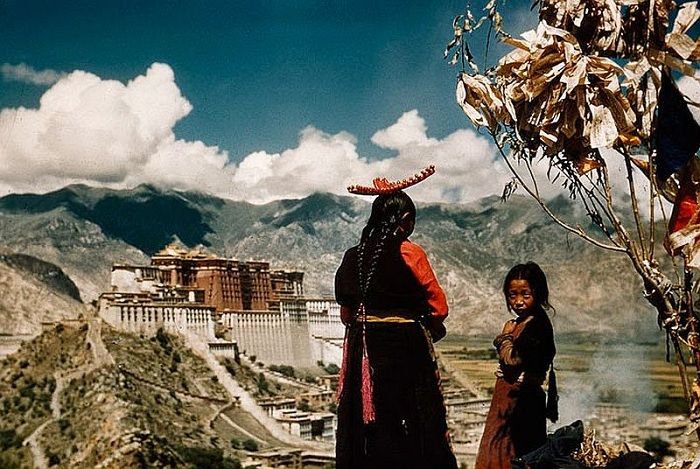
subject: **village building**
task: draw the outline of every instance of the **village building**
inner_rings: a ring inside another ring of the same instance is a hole
[[[329,390],[312,390],[299,394],[299,399],[308,402],[311,406],[318,407],[324,407],[336,401],[336,395],[335,391]]]
[[[329,412],[306,412],[295,409],[285,409],[274,412],[272,416],[286,431],[305,440],[310,440],[333,441],[335,436],[336,422],[336,415]]]
[[[280,448],[265,451],[261,451],[250,454],[248,460],[242,461],[242,465],[243,469],[260,469],[273,468],[296,469],[321,469],[333,465],[336,457],[332,454],[315,452],[307,450]]]
[[[655,437],[670,442],[676,442],[682,439],[687,434],[689,425],[687,417],[683,415],[672,416],[656,414],[646,420],[643,424],[639,426],[639,433],[645,438]]]
[[[261,399],[257,401],[258,405],[267,413],[269,417],[273,417],[281,411],[288,410],[296,410],[296,400],[293,398],[287,398],[283,397],[281,398],[271,398]]]

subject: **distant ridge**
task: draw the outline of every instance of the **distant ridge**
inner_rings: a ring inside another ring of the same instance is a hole
[[[243,259],[266,259],[278,268],[294,268],[306,271],[305,286],[309,294],[332,294],[333,276],[345,249],[356,244],[371,207],[366,199],[319,193],[300,199],[276,201],[261,205],[223,199],[201,193],[164,190],[144,185],[127,191],[74,185],[46,194],[9,195],[0,199],[0,238],[15,252],[28,254],[60,266],[80,288],[82,299],[91,300],[107,288],[111,263],[148,263],[148,256],[175,238],[191,247],[201,244],[216,254]],[[532,259],[542,264],[550,279],[553,302],[558,312],[554,320],[558,331],[655,335],[655,317],[640,295],[641,284],[623,256],[601,251],[564,232],[549,219],[531,199],[516,195],[504,203],[495,195],[467,204],[418,204],[418,220],[413,240],[424,246],[448,294],[451,307],[450,330],[464,334],[494,334],[507,317],[500,291],[502,279],[510,265]],[[573,223],[595,230],[566,197],[557,197],[551,204]]]
[[[212,230],[203,220],[202,213],[191,207],[189,201],[182,198],[178,193],[158,191],[154,186],[142,185],[130,191],[107,191],[103,189],[94,190],[84,185],[71,186],[43,195],[24,194],[7,196],[1,200],[0,209],[13,213],[46,213],[63,207],[77,217],[87,220],[98,225],[107,236],[122,240],[148,254],[153,254],[175,236],[188,245],[209,244],[203,237]]]
[[[28,274],[37,280],[45,284],[57,292],[65,295],[81,303],[80,291],[73,281],[57,266],[51,263],[43,261],[32,256],[8,252],[4,253],[0,251],[0,261],[10,267],[21,271]]]
[[[67,319],[74,319],[86,313],[87,309],[81,302],[78,289],[69,277],[57,266],[28,255],[13,253],[5,249],[0,249],[0,316],[0,334],[8,335],[19,334],[35,335],[41,331],[41,323]]]

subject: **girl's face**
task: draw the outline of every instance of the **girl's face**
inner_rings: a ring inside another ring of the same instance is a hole
[[[513,279],[515,280],[511,280],[506,291],[506,297],[509,308],[519,316],[525,316],[531,313],[536,304],[535,299],[534,292],[527,280]]]

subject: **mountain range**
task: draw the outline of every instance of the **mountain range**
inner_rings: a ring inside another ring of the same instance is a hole
[[[223,199],[200,193],[172,191],[144,185],[128,190],[114,190],[74,185],[46,194],[14,194],[0,198],[0,248],[15,256],[27,256],[53,265],[80,289],[73,292],[65,281],[60,288],[43,282],[51,292],[66,301],[91,301],[108,288],[112,263],[149,263],[149,256],[174,240],[191,247],[201,246],[215,254],[241,259],[265,259],[275,268],[304,270],[306,295],[332,295],[333,276],[345,250],[355,244],[370,212],[369,200],[319,193],[297,200],[281,200],[261,205]],[[635,336],[656,334],[655,315],[641,296],[641,283],[625,256],[604,251],[570,235],[550,220],[529,197],[514,195],[506,203],[497,197],[488,197],[469,204],[418,204],[417,228],[411,239],[425,248],[452,306],[447,329],[456,334],[494,334],[508,317],[500,290],[503,277],[513,263],[536,260],[548,274],[557,332],[617,333]],[[549,203],[554,210],[575,223],[592,229],[576,202],[560,196]],[[0,281],[4,267],[17,274],[21,281],[41,282],[16,263],[0,264]],[[16,321],[27,321],[26,315],[16,315]],[[11,318],[0,325],[7,328]]]

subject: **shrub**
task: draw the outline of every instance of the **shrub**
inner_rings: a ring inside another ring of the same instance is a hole
[[[224,457],[222,449],[201,447],[180,447],[178,452],[184,461],[193,467],[197,469],[219,468],[226,469],[240,469],[240,462],[236,459]]]
[[[266,379],[263,373],[259,373],[257,379],[256,378],[256,383],[258,387],[258,392],[261,394],[266,393],[264,394],[268,394],[270,393],[269,384]]]
[[[31,401],[33,401],[35,397],[34,386],[32,385],[28,385],[21,389],[20,391],[20,395],[27,398]]]
[[[308,400],[304,399],[303,399],[297,404],[297,408],[301,411],[305,412],[309,412],[311,410],[310,407]]]
[[[226,359],[224,363],[224,366],[227,371],[230,375],[235,377],[236,375],[236,370],[234,366],[229,359]]]
[[[249,438],[243,441],[242,445],[245,450],[253,452],[258,451],[259,447],[258,448],[258,443],[254,440]]]
[[[294,368],[290,366],[286,365],[270,365],[269,368],[272,371],[274,371],[284,375],[285,376],[293,378],[296,376],[296,372]]]
[[[4,451],[11,448],[20,448],[23,440],[19,437],[14,429],[2,429],[0,432],[0,450]]]
[[[60,430],[63,432],[71,425],[69,420],[62,418],[57,421]]]
[[[156,333],[155,337],[159,344],[166,354],[170,354],[172,351],[172,346],[170,338],[164,331],[162,328],[159,328]]]
[[[54,453],[48,453],[48,461],[49,467],[54,466],[56,466],[60,464],[60,459],[58,455]]]

